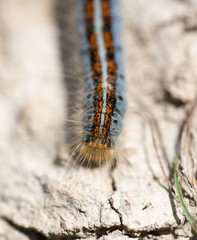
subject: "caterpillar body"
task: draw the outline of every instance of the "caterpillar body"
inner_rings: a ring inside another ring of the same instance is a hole
[[[120,39],[120,24],[118,0],[79,0],[79,22],[80,40],[81,56],[85,79],[85,89],[83,103],[83,110],[84,112],[82,120],[82,136],[79,143],[75,146],[75,151],[78,155],[78,159],[93,164],[100,165],[106,162],[112,161],[116,156],[116,144],[117,138],[121,130],[123,117],[126,109],[125,88],[125,80],[123,68],[123,57]]]

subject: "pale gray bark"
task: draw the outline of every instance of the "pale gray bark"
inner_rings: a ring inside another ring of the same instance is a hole
[[[123,25],[122,39],[125,55],[125,68],[127,84],[128,107],[123,130],[120,137],[118,161],[114,171],[108,166],[93,169],[69,166],[75,164],[67,164],[70,154],[67,150],[65,123],[69,116],[70,109],[77,105],[71,92],[73,87],[77,88],[76,82],[83,87],[83,80],[81,74],[79,52],[77,47],[76,1],[28,0],[0,0],[0,106],[1,112],[0,127],[0,239],[97,239],[101,240],[120,239],[187,239],[193,235],[189,226],[181,227],[185,219],[181,208],[169,193],[167,183],[162,173],[153,144],[150,125],[144,115],[154,117],[159,124],[168,158],[171,164],[176,153],[176,146],[182,124],[186,116],[186,103],[195,99],[197,87],[197,0],[121,0],[122,21]],[[155,139],[165,172],[170,173],[156,135]],[[61,154],[62,162],[58,165],[55,158]]]

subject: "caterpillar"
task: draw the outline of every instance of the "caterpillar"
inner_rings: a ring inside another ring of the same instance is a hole
[[[125,78],[123,68],[123,56],[120,38],[120,21],[118,0],[79,0],[79,29],[80,43],[81,59],[83,67],[85,87],[84,96],[82,104],[84,114],[82,118],[82,135],[80,140],[76,145],[75,143],[74,151],[77,155],[78,160],[88,162],[88,164],[101,165],[104,163],[113,161],[116,157],[116,142],[122,128],[123,117],[126,110],[125,83]]]

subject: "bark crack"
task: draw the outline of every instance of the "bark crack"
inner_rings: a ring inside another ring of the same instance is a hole
[[[113,203],[113,199],[111,198],[110,197],[109,202],[111,209],[117,213],[119,217],[120,222],[120,226],[122,233],[124,230],[123,219],[122,215],[117,208],[116,209]]]

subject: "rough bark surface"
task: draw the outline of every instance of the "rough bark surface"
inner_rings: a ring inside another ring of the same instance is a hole
[[[66,150],[69,143],[65,119],[69,119],[70,110],[79,103],[73,92],[84,84],[81,73],[77,29],[77,14],[76,1],[70,0],[63,1],[41,0],[0,0],[0,106],[1,112],[0,127],[0,240],[53,239],[97,239],[101,240],[120,239],[196,239],[188,224],[182,225],[185,220],[182,210],[168,189],[167,182],[162,172],[154,146],[154,140],[165,171],[170,178],[170,169],[175,155],[181,127],[186,117],[188,104],[197,96],[197,0],[121,0],[122,21],[123,27],[122,38],[125,55],[125,68],[127,84],[128,107],[123,130],[120,137],[119,150],[119,158],[116,165],[113,169],[109,166],[91,169],[68,164],[70,153]],[[156,127],[152,125],[154,118],[158,122],[162,139],[158,133]],[[166,148],[166,157],[162,149]]]

